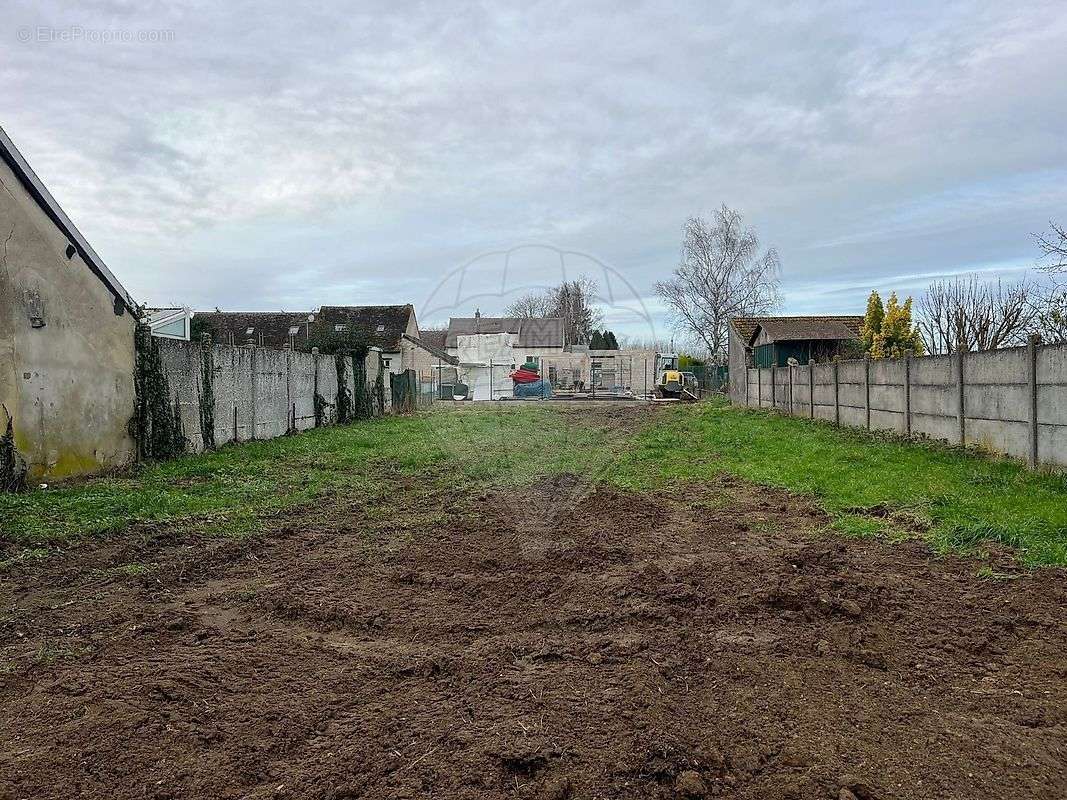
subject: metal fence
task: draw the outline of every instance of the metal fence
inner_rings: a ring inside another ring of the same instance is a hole
[[[651,397],[655,386],[655,358],[625,354],[599,358],[593,357],[577,362],[572,354],[559,357],[543,356],[538,358],[540,374],[547,379],[552,389],[543,393],[544,399],[630,399]],[[438,400],[453,400],[455,386],[466,386],[468,398],[475,400],[502,400],[514,398],[514,384],[510,376],[517,366],[511,361],[503,363],[491,361],[485,365],[468,364],[457,366],[437,365],[418,374],[417,380],[419,403],[431,403]],[[684,370],[693,374],[698,394],[724,391],[727,385],[727,367],[715,365],[691,365]]]

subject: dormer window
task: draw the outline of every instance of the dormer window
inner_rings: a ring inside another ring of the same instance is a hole
[[[384,324],[379,324],[378,326],[377,324],[376,332],[380,333],[384,332],[385,328]]]
[[[347,331],[348,327],[346,324],[334,324],[334,332],[343,332]]]
[[[246,330],[246,335],[252,335],[254,332],[254,328],[249,326]]]

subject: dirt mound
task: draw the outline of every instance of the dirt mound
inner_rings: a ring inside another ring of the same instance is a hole
[[[1067,794],[1067,678],[1064,574],[1053,570],[1009,581],[980,581],[974,562],[934,558],[922,545],[836,539],[808,502],[733,481],[657,495],[629,494],[564,475],[525,489],[457,496],[415,481],[399,487],[393,514],[349,503],[289,514],[259,539],[235,545],[175,533],[94,544],[6,575],[0,590],[0,797],[199,798],[861,798],[1059,798]],[[146,575],[120,569],[131,559],[155,565]]]

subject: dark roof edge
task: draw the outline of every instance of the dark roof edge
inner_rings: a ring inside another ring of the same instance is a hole
[[[62,231],[74,247],[76,251],[89,268],[125,306],[136,319],[138,305],[98,255],[58,204],[4,130],[0,126],[0,157],[10,168],[49,219]]]

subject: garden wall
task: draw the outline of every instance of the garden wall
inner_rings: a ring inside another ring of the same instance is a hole
[[[390,375],[382,369],[379,351],[370,351],[365,360],[365,386],[360,388],[371,395],[371,404],[359,405],[351,356],[343,358],[340,371],[336,356],[300,352],[158,339],[159,355],[171,399],[181,419],[188,452],[201,452],[229,442],[268,439],[309,428],[385,412],[390,406]],[[343,378],[348,402],[339,390],[339,377]],[[383,384],[380,394],[375,386],[380,374]]]
[[[826,420],[842,425],[934,438],[957,444],[975,445],[1038,465],[1067,466],[1067,344],[1044,346],[1035,341],[1028,346],[990,351],[901,359],[858,360],[749,370],[740,405],[778,409],[791,415]]]

